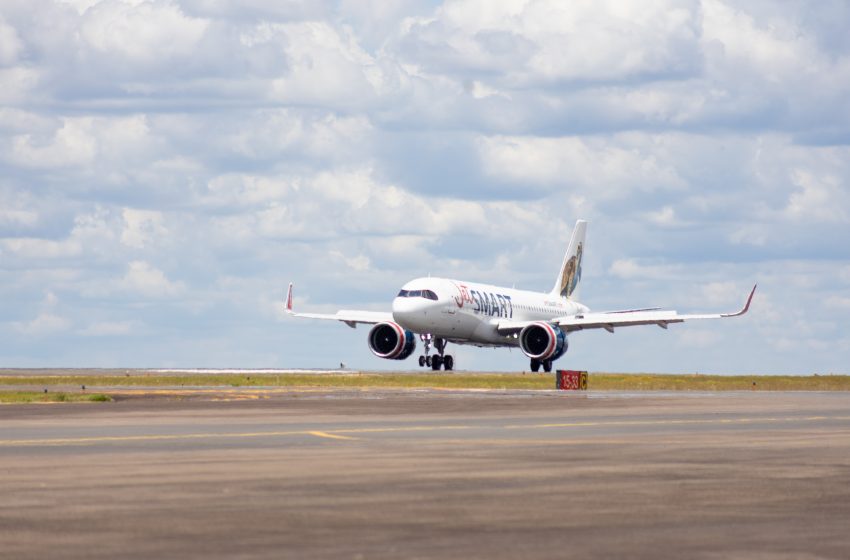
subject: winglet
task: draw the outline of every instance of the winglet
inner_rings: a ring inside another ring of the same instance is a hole
[[[757,287],[757,284],[755,284],[752,289],[743,308],[739,311],[735,313],[722,314],[723,317],[732,317],[739,316],[743,315],[748,312],[750,305]]]
[[[293,313],[292,306],[293,308],[293,284],[291,281],[289,284],[286,301],[286,311],[291,314]]]

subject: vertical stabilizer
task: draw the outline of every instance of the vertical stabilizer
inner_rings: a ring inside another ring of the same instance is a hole
[[[556,296],[569,298],[574,301],[578,296],[578,290],[581,278],[582,266],[582,258],[584,250],[587,222],[583,220],[578,220],[575,225],[562,265],[560,273],[557,278],[551,293]]]

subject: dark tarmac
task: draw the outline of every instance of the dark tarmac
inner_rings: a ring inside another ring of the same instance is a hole
[[[846,558],[850,555],[850,393],[588,393],[404,390],[265,390],[253,388],[195,395],[189,392],[141,396],[137,390],[110,404],[0,405],[0,558],[735,558],[785,559]]]

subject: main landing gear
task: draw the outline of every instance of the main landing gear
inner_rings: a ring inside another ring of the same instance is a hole
[[[449,355],[445,355],[445,350],[447,343],[443,338],[433,338],[431,334],[420,334],[420,338],[424,344],[424,355],[419,357],[419,363],[420,367],[430,367],[434,371],[439,371],[441,367],[448,371],[453,370],[454,362],[453,356]],[[431,347],[432,341],[438,353],[437,355],[431,356],[429,354]]]
[[[538,372],[542,364],[545,372],[551,372],[553,365],[552,360],[540,360],[532,358],[530,362],[530,367],[532,372]]]

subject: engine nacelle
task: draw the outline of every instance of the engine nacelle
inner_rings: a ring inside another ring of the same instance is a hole
[[[377,356],[385,359],[402,360],[407,358],[415,351],[416,345],[415,337],[413,333],[404,329],[399,325],[393,322],[377,323],[370,331],[368,337],[368,344],[371,351]]]
[[[568,345],[566,336],[558,326],[543,322],[535,322],[522,329],[519,336],[520,346],[524,354],[533,359],[542,360],[556,360],[566,352]]]

